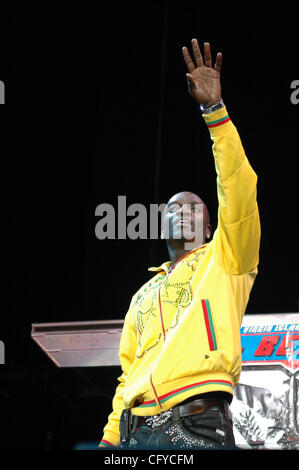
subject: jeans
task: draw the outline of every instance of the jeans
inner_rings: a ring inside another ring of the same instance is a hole
[[[126,441],[120,445],[122,449],[149,449],[170,450],[177,449],[181,450],[226,449],[236,449],[233,431],[232,421],[219,410],[207,410],[206,412],[177,419],[175,421],[169,420],[165,423],[155,427],[145,424],[138,428],[135,433],[130,433]]]

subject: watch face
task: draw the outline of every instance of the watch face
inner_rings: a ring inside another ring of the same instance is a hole
[[[213,112],[216,111],[216,110],[224,107],[224,103],[222,99],[221,100],[221,101],[217,103],[216,104],[211,106],[212,107],[207,108],[203,105],[200,105],[200,109],[203,113],[208,114]]]

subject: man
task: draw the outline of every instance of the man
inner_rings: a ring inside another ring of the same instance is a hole
[[[221,97],[220,75],[222,56],[219,52],[213,68],[209,43],[204,44],[204,58],[196,40],[192,39],[193,61],[186,46],[182,52],[188,71],[187,76],[190,94],[201,107],[213,144],[213,153],[216,167],[219,207],[217,228],[211,241],[205,243],[211,235],[208,210],[202,200],[195,194],[188,192],[178,193],[169,200],[162,219],[162,237],[166,239],[170,260],[157,268],[149,268],[156,273],[133,297],[124,324],[120,345],[120,359],[123,372],[113,400],[113,410],[109,417],[100,447],[109,447],[161,449],[213,449],[235,447],[229,409],[234,387],[238,382],[241,368],[240,326],[257,272],[259,254],[260,226],[256,195],[257,178],[246,157],[237,131],[230,119]]]

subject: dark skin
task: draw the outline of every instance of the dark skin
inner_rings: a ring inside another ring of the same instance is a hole
[[[200,247],[211,235],[211,228],[208,211],[204,203],[201,198],[192,192],[184,191],[175,195],[169,200],[162,219],[162,238],[164,238],[163,233],[163,228],[167,221],[170,225],[170,231],[169,236],[166,241],[168,250],[172,265],[176,263],[180,258],[191,250]],[[193,60],[187,47],[182,48],[183,57],[188,71],[187,76],[189,93],[197,103],[209,107],[219,102],[221,98],[221,91],[220,74],[222,63],[222,54],[218,53],[213,68],[210,46],[209,42],[204,44],[204,54],[202,55],[197,39],[192,39],[191,43],[193,54]],[[190,238],[188,240],[188,249],[186,249],[186,238],[182,235],[179,239],[172,236],[184,227],[188,231],[186,214],[189,218],[189,229],[193,230],[196,219],[202,223],[203,230],[202,236]]]
[[[189,93],[198,104],[202,104],[209,107],[221,100],[221,92],[220,73],[222,65],[222,53],[217,53],[216,61],[213,68],[212,65],[212,57],[209,43],[204,43],[204,56],[202,56],[197,39],[192,39],[191,43],[193,52],[194,60],[191,57],[188,48],[184,46],[182,49],[184,59],[188,72],[187,74]]]
[[[164,211],[162,221],[162,238],[166,238],[167,246],[172,265],[176,263],[183,255],[205,243],[207,238],[210,238],[212,229],[210,223],[208,210],[205,204],[199,196],[191,192],[183,191],[171,197]],[[197,227],[202,227],[202,230],[196,232],[195,227],[196,222],[198,223]],[[167,225],[170,229],[167,239],[164,234],[167,233]],[[188,248],[186,248],[186,241],[188,244]]]

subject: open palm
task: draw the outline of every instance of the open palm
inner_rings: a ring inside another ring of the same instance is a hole
[[[192,39],[192,46],[194,61],[192,59],[187,47],[183,47],[183,56],[188,71],[187,75],[190,95],[200,104],[202,104],[208,107],[220,101],[221,95],[220,73],[222,64],[222,54],[218,53],[214,67],[212,67],[212,60],[210,46],[209,42],[204,44],[204,60],[203,58],[198,43],[197,39]]]

